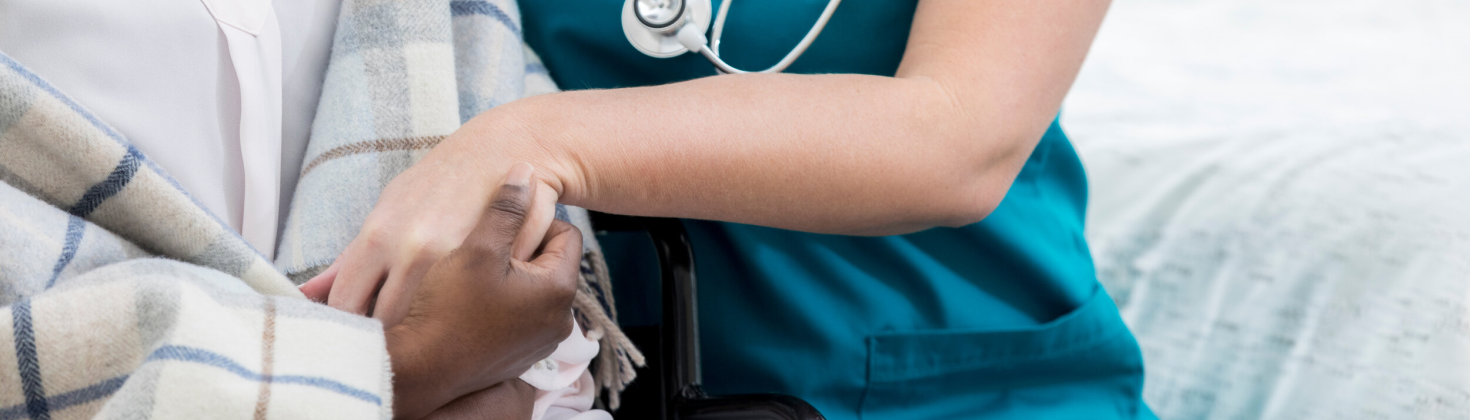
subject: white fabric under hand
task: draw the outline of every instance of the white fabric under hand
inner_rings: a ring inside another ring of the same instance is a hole
[[[610,414],[601,410],[592,410],[595,389],[589,369],[590,363],[598,354],[600,348],[596,340],[587,338],[578,324],[574,321],[572,333],[560,344],[552,355],[537,363],[519,378],[538,390],[531,420],[611,420]]]

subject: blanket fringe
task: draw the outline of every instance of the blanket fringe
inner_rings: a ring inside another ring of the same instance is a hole
[[[586,328],[588,338],[598,340],[600,347],[594,378],[595,398],[605,388],[608,392],[608,404],[610,409],[617,409],[620,404],[620,394],[637,376],[634,368],[646,366],[645,357],[619,328],[609,272],[603,255],[599,250],[591,249],[584,254],[582,276],[582,286],[578,291],[574,304],[580,319]]]

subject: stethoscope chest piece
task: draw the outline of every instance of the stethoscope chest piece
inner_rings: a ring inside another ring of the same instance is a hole
[[[632,45],[646,55],[662,58],[673,57],[690,51],[675,38],[676,32],[687,24],[692,25],[702,33],[708,29],[712,12],[711,0],[625,0],[621,21],[624,33]]]

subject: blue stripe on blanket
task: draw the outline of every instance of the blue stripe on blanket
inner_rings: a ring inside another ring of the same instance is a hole
[[[58,411],[74,406],[88,403],[93,401],[111,396],[126,382],[128,376],[119,376],[87,387],[61,394],[48,398],[48,407]],[[28,413],[25,405],[17,405],[0,409],[0,420],[14,420],[27,417]]]
[[[30,309],[31,301],[27,299],[22,299],[12,306],[14,342],[19,375],[21,379],[25,402],[26,411],[29,417],[34,420],[50,420],[49,409],[45,395],[37,353]]]
[[[62,272],[75,256],[78,249],[85,230],[85,220],[75,215],[70,215],[65,238],[64,247],[61,254],[53,268],[53,272],[45,287],[47,289],[52,288]]]
[[[127,148],[128,152],[121,160],[107,178],[91,187],[76,204],[69,209],[69,213],[78,217],[85,218],[106,200],[121,191],[132,179],[143,159],[140,152],[129,144]]]
[[[132,179],[144,159],[139,151],[131,145],[126,145],[128,152],[105,179],[89,188],[80,200],[68,210],[70,214],[63,250],[53,268],[53,272],[45,287],[49,289],[53,286],[61,273],[75,256],[85,229],[84,219],[102,203],[122,190]]]
[[[147,360],[170,360],[192,362],[220,368],[246,379],[260,381],[303,385],[319,388],[380,405],[382,404],[379,396],[326,378],[296,375],[265,376],[249,370],[225,356],[202,349],[184,346],[168,345],[162,347],[155,351],[149,356]]]
[[[462,0],[450,2],[452,16],[482,15],[491,17],[499,21],[514,33],[518,38],[522,36],[521,30],[519,26],[511,17],[498,7],[490,3],[483,1],[475,1]]]

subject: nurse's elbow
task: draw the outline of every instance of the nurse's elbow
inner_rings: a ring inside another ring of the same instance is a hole
[[[944,194],[945,198],[939,207],[940,213],[938,220],[938,226],[955,228],[977,223],[988,217],[1002,202],[1015,178],[1014,174],[996,174],[991,171],[979,171],[956,181],[949,187],[949,191]]]
[[[938,224],[939,226],[954,228],[965,226],[980,222],[990,215],[999,204],[1004,194],[1002,193],[997,194],[987,190],[960,194],[956,195],[954,200],[946,204]]]
[[[885,236],[915,233],[935,228],[957,228],[973,224],[983,220],[995,209],[1000,200],[999,196],[988,193],[976,192],[959,192],[959,188],[951,188],[947,186],[921,193],[925,197],[920,205],[889,209],[888,217],[879,220],[878,224],[857,224],[831,230],[813,230],[817,232],[859,236]]]
[[[970,211],[958,214],[941,222],[938,227],[957,228],[977,223],[984,220],[991,212],[995,208],[991,207],[987,209],[983,208],[977,208]]]
[[[986,132],[983,127],[971,126],[950,138],[954,141],[940,143],[951,145],[947,150],[963,150],[971,153],[950,153],[951,159],[937,168],[942,173],[934,175],[940,179],[952,180],[942,187],[948,189],[937,194],[946,198],[940,207],[944,213],[940,225],[948,227],[960,227],[980,222],[989,216],[1002,203],[1042,135],[1032,127],[1013,124],[1002,129],[989,131],[999,134],[986,137],[978,137],[968,133]],[[976,144],[989,145],[985,147],[969,148],[965,146]]]

